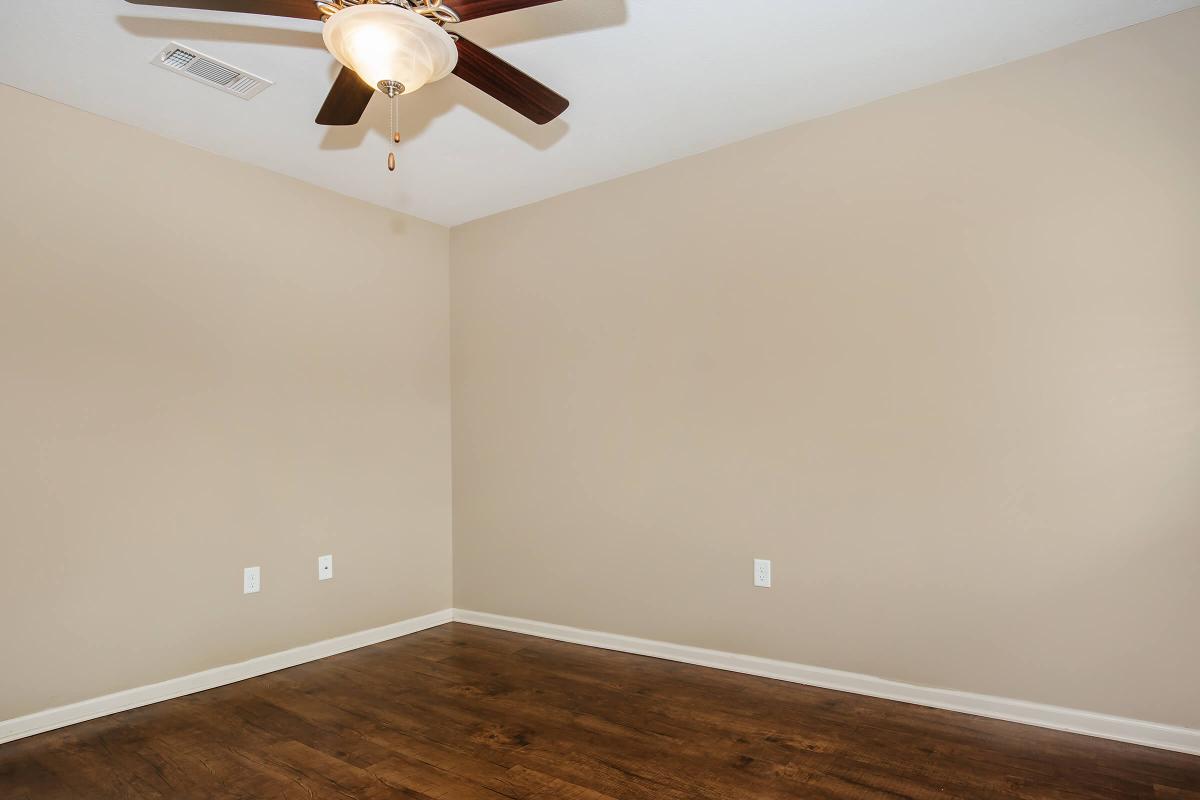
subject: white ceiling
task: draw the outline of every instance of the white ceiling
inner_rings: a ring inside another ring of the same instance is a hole
[[[135,6],[116,0],[6,3],[0,42],[0,81],[173,139],[442,224],[453,225],[897,93],[1043,51],[1200,4],[1200,0],[571,0],[462,24],[461,31],[571,99],[566,115],[545,127],[535,126],[453,76],[402,99],[403,137],[396,174],[387,173],[387,103],[377,97],[357,128],[321,128],[312,121],[336,72],[321,44],[320,22]],[[276,85],[249,102],[152,67],[148,61],[171,39],[274,80]]]

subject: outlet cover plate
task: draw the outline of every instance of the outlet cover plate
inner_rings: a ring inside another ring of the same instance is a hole
[[[754,586],[761,588],[771,588],[771,561],[763,559],[754,559]]]
[[[244,568],[243,585],[244,594],[258,593],[261,588],[261,582],[260,567],[255,566]]]
[[[318,558],[318,580],[330,580],[333,576],[333,560],[332,555],[323,555]]]

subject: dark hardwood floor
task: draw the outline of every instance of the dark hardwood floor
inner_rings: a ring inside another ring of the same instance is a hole
[[[1200,800],[1200,757],[1185,755],[451,623],[397,640],[209,691],[0,746],[0,798],[34,800],[129,798],[406,798],[450,800],[727,800],[731,798],[1145,798],[1155,800]]]

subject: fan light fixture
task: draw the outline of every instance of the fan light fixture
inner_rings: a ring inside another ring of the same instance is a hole
[[[368,84],[390,95],[412,93],[428,83],[445,77],[456,67],[459,52],[453,38],[436,23],[418,13],[390,3],[372,3],[346,7],[327,18],[322,37],[329,52],[342,64],[355,72]]]
[[[559,0],[125,0],[134,5],[200,9],[323,21],[323,43],[342,66],[315,120],[319,125],[344,126],[357,124],[377,90],[389,99],[392,145],[388,157],[388,170],[396,170],[395,146],[403,140],[399,125],[399,98],[452,73],[539,125],[555,120],[569,105],[567,99],[455,32],[447,33],[442,26],[551,3]]]

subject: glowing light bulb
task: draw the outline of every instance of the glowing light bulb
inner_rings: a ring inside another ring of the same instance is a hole
[[[382,81],[394,81],[402,85],[404,95],[416,91],[427,83],[445,77],[457,64],[458,52],[454,40],[436,23],[412,11],[390,4],[383,3],[351,6],[335,13],[325,22],[323,36],[326,47],[339,62],[353,70],[369,85],[377,88]]]

